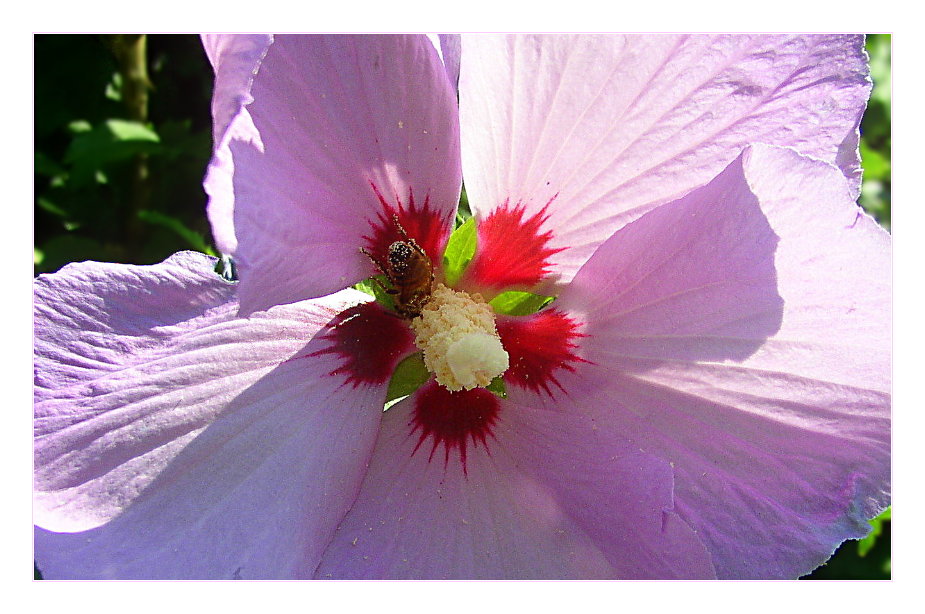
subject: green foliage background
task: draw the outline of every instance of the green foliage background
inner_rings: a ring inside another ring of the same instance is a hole
[[[197,36],[182,35],[38,35],[34,41],[35,75],[35,168],[34,273],[53,272],[69,262],[88,260],[144,264],[157,263],[178,250],[190,249],[215,254],[205,213],[206,198],[201,185],[211,146],[210,107],[212,72]],[[861,151],[865,173],[860,203],[888,230],[891,222],[891,38],[887,33],[867,36],[874,90],[862,126]],[[815,579],[884,579],[890,577],[890,511],[874,521],[875,531],[866,541],[845,543],[828,563],[808,577]]]
[[[139,75],[138,66],[126,66],[124,58],[138,41],[125,36],[49,35],[35,37],[35,272],[51,272],[72,261],[93,260],[145,264],[159,262],[177,250],[190,249],[211,252],[209,227],[204,215],[206,200],[201,184],[211,148],[210,104],[212,71],[197,37],[173,35],[144,37],[147,52],[141,56],[148,76]],[[140,113],[132,82],[145,86],[148,102]]]

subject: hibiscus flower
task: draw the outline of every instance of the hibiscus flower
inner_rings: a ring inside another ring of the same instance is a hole
[[[37,565],[49,578],[794,578],[822,564],[842,541],[867,534],[866,521],[888,505],[890,464],[890,238],[855,202],[859,190],[858,127],[870,86],[861,36],[491,36],[445,37],[444,63],[426,36],[208,36],[203,41],[216,73],[213,107],[215,150],[206,181],[210,218],[218,248],[234,257],[240,281],[226,282],[206,255],[182,252],[155,266],[78,263],[35,281],[35,508]],[[451,238],[463,176],[473,218]],[[350,287],[381,272],[371,287],[382,301]],[[419,304],[400,291],[419,289]]]

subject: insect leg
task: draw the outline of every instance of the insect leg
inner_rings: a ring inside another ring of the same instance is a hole
[[[410,238],[401,224],[399,218],[397,214],[393,214],[393,221],[396,228],[404,241],[410,243],[414,243],[413,239]]]
[[[361,246],[360,251],[374,262],[376,266],[389,281],[394,284],[394,281],[391,276],[388,268],[384,266],[375,256]],[[378,285],[384,292],[391,295],[395,295],[399,293],[398,289],[392,288],[387,288],[380,280],[375,277],[371,277],[372,281]]]
[[[389,268],[382,263],[378,258],[364,248],[360,246],[360,251],[370,259],[374,263],[381,273],[387,277],[392,282],[391,276],[389,272]]]
[[[409,236],[401,224],[397,214],[393,214],[393,220],[397,230],[401,236],[403,241],[411,246],[421,255],[427,258],[427,254],[417,243],[414,239]]]
[[[384,285],[382,283],[377,277],[371,277],[372,281],[378,285],[384,292],[391,295],[395,295],[399,294],[399,290],[392,288],[388,288]]]

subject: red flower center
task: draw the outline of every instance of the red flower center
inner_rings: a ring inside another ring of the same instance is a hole
[[[460,285],[495,291],[533,288],[549,274],[549,257],[563,249],[547,247],[554,234],[542,228],[547,219],[546,208],[527,218],[522,204],[511,207],[507,201],[478,224],[476,256],[460,281]],[[528,316],[503,316],[496,320],[497,332],[510,359],[510,366],[502,377],[507,385],[552,396],[560,385],[556,375],[562,370],[571,371],[582,361],[578,353],[579,323],[569,315],[552,307]],[[408,434],[418,433],[415,452],[431,439],[430,459],[440,445],[444,446],[444,462],[448,464],[451,451],[456,450],[465,472],[468,445],[486,446],[504,404],[504,400],[483,387],[451,392],[432,379],[411,396],[413,406]],[[345,375],[347,384],[384,385],[401,358],[414,351],[413,338],[406,321],[371,302],[349,309],[335,318],[325,336],[332,342],[330,347],[317,353],[334,353],[342,357],[342,367],[331,373]],[[428,198],[419,206],[410,191],[405,205],[397,196],[393,205],[376,186],[371,185],[382,207],[371,225],[372,232],[364,237],[366,250],[376,258],[386,258],[390,245],[404,239],[394,223],[396,214],[402,231],[425,251],[438,275],[442,268],[442,255],[448,239],[450,222],[432,209]]]
[[[409,425],[412,433],[417,432],[419,437],[414,453],[430,438],[432,445],[429,458],[432,459],[439,445],[444,445],[444,464],[448,464],[451,450],[457,450],[464,472],[466,471],[467,448],[468,443],[485,445],[498,416],[500,405],[498,397],[484,388],[476,388],[468,391],[452,392],[432,380],[416,392],[412,421]]]
[[[329,375],[345,375],[345,383],[349,383],[356,387],[362,384],[376,385],[388,382],[398,362],[405,356],[414,351],[413,336],[404,322],[373,301],[352,307],[338,314],[327,326],[321,337],[330,342],[328,346],[311,354],[311,356],[334,354],[341,358],[341,366]]]
[[[549,217],[546,213],[549,203],[532,216],[525,218],[525,206],[520,203],[513,207],[506,201],[486,218],[480,221],[477,229],[478,243],[476,255],[460,282],[464,286],[471,285],[479,289],[496,291],[516,289],[528,289],[536,285],[549,274],[549,257],[565,249],[547,247],[553,236],[552,230],[543,231],[542,227]]]

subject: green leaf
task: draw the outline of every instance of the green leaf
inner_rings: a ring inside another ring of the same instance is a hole
[[[108,165],[132,158],[141,153],[153,154],[160,151],[159,137],[152,129],[138,122],[116,119],[109,119],[87,131],[82,122],[77,130],[77,122],[72,123],[71,128],[75,135],[64,156],[64,161],[72,166],[72,174],[75,185],[90,185],[104,169]]]
[[[359,282],[352,287],[374,297],[379,304],[392,311],[395,311],[395,304],[393,295],[389,294],[383,287],[388,285],[388,279],[383,275],[378,275],[373,277]]]
[[[468,200],[467,192],[464,184],[461,190],[460,199],[457,210],[456,221],[455,225],[457,228],[473,216],[472,215]]]
[[[516,291],[508,291],[500,294],[493,298],[489,303],[493,308],[496,313],[508,315],[520,316],[529,315],[535,313],[551,302],[554,297],[548,296],[538,295],[526,292]]]
[[[110,100],[117,102],[122,102],[123,88],[123,78],[121,73],[115,72],[112,76],[111,81],[106,86],[105,93],[105,97]]]
[[[36,199],[36,203],[39,208],[57,217],[67,219],[71,217],[69,213],[52,202],[48,199],[40,196]]]
[[[187,119],[182,121],[166,120],[157,126],[157,133],[160,138],[160,142],[163,149],[162,153],[166,161],[179,163],[180,156],[194,156],[197,160],[208,158],[211,154],[211,136],[207,131],[193,132],[191,120]]]
[[[357,290],[365,293],[373,297],[377,296],[373,287],[373,283],[370,279],[366,279],[354,284],[353,288]]]
[[[891,176],[891,162],[884,154],[877,150],[870,147],[866,140],[861,139],[860,150],[864,172],[864,180],[872,180],[889,181]]]
[[[90,132],[93,128],[91,123],[86,120],[79,119],[73,121],[68,124],[67,129],[72,135],[76,135]]]
[[[477,245],[477,238],[475,222],[475,218],[470,218],[454,231],[449,240],[443,257],[444,271],[447,285],[452,286],[457,283],[468,265],[474,257]]]
[[[38,208],[60,219],[61,224],[66,231],[72,231],[81,227],[81,223],[74,220],[74,216],[47,198],[40,196],[36,198],[36,204]]]
[[[880,536],[883,530],[883,523],[891,521],[891,507],[888,507],[885,511],[869,522],[872,528],[871,532],[865,537],[858,541],[858,554],[862,557],[866,556],[874,546],[878,537]]]
[[[142,210],[138,212],[138,218],[147,223],[164,227],[173,231],[187,242],[188,245],[195,250],[213,256],[217,255],[201,234],[189,228],[180,220],[172,217],[160,212],[151,210]]]
[[[873,87],[869,102],[861,126],[861,138],[869,147],[878,151],[889,161],[890,158],[891,122],[891,37],[887,34],[874,34],[868,36],[866,46],[870,59],[870,73],[873,83]]]
[[[35,154],[35,167],[34,171],[36,175],[42,175],[52,177],[65,174],[65,170],[62,166],[45,154],[37,151]]]
[[[498,376],[491,381],[489,385],[485,387],[485,388],[501,398],[506,398],[506,390],[503,378],[502,376]]]
[[[889,121],[891,97],[891,34],[874,34],[867,37],[866,48],[870,58],[870,73],[874,86],[871,96],[872,102],[885,104],[887,117]]]
[[[391,401],[396,401],[411,394],[430,379],[431,375],[427,370],[424,364],[422,351],[409,356],[398,364],[389,383],[386,399],[386,407],[391,406]]]
[[[160,141],[158,135],[150,128],[139,122],[119,119],[109,119],[104,122],[105,127],[113,136],[118,141],[146,141],[156,143]]]
[[[876,218],[881,225],[888,230],[890,226],[890,193],[887,185],[880,181],[876,180],[865,180],[862,185],[860,203],[865,210]]]
[[[431,379],[431,374],[425,367],[422,352],[418,352],[407,357],[397,365],[389,384],[384,409],[388,410],[391,406],[412,394]],[[501,398],[506,398],[506,390],[503,378],[499,376],[492,380],[485,388]]]
[[[112,254],[107,252],[103,245],[93,239],[72,234],[63,234],[52,238],[42,244],[37,250],[42,253],[42,260],[34,264],[38,273],[52,272],[70,262],[78,262],[86,260],[106,261],[114,259]]]

